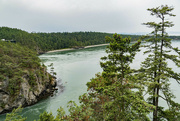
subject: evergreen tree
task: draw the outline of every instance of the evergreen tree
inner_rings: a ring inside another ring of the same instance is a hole
[[[6,118],[5,121],[24,121],[27,119],[23,117],[18,113],[21,113],[22,111],[22,109],[20,105],[17,109],[12,109],[14,110],[10,113],[6,114]]]
[[[142,93],[143,86],[142,88],[137,79],[129,65],[132,62],[137,51],[139,51],[140,41],[132,45],[130,42],[130,38],[126,38],[122,39],[120,35],[115,34],[114,33],[113,38],[107,37],[106,40],[110,42],[110,44],[107,48],[106,52],[108,53],[108,56],[103,57],[101,58],[103,62],[101,62],[101,66],[103,69],[102,75],[98,74],[96,78],[92,79],[91,82],[87,83],[89,90],[89,96],[87,96],[83,99],[84,98],[81,99],[85,104],[89,102],[92,109],[94,110],[93,115],[94,116],[96,120],[148,120],[147,114],[153,109],[153,106],[146,103],[143,98]]]
[[[153,112],[153,121],[157,121],[170,118],[172,120],[178,120],[178,115],[180,107],[180,105],[173,100],[175,97],[171,91],[169,85],[170,87],[170,78],[174,78],[179,84],[180,74],[173,71],[172,68],[168,67],[167,61],[170,60],[175,63],[177,67],[180,67],[180,63],[179,65],[180,60],[179,56],[178,56],[180,53],[178,48],[173,48],[171,45],[171,39],[168,38],[168,34],[165,32],[166,28],[171,27],[173,26],[172,22],[167,21],[165,18],[167,15],[170,16],[176,16],[170,12],[174,9],[174,8],[162,5],[162,6],[155,8],[149,9],[147,10],[151,12],[151,15],[155,16],[161,20],[159,23],[151,22],[144,23],[149,27],[154,29],[154,30],[151,34],[149,39],[145,40],[148,42],[144,47],[146,47],[147,51],[143,52],[146,54],[150,54],[148,56],[142,64],[141,72],[142,70],[143,72],[141,76],[142,76],[145,81],[146,79],[147,92],[149,95],[148,99],[149,103],[154,105],[156,107]],[[163,107],[159,106],[159,98],[166,101],[168,106],[168,110],[165,110]],[[178,55],[171,55],[170,53],[171,51],[175,51]],[[168,116],[170,117],[167,117],[167,111],[168,112]]]

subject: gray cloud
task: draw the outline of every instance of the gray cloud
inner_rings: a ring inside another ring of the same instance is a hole
[[[177,15],[175,18],[169,19],[174,22],[175,26],[168,31],[180,32],[180,25],[179,23],[180,19],[179,14],[180,9],[179,7],[180,3],[179,0],[167,1],[169,0],[125,0],[127,1],[121,0],[87,0],[15,0],[0,0],[0,13],[1,17],[0,22],[0,26],[5,26],[19,28],[30,32],[34,31],[39,32],[62,32],[69,31],[67,32],[78,31],[96,31],[105,32],[130,33],[147,32],[152,31],[141,25],[141,23],[150,21],[154,21],[155,17],[151,17],[149,12],[145,9],[159,6],[162,4],[167,4],[176,8],[173,13]]]

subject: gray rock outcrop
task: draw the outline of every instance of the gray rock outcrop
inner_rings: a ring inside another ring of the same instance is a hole
[[[55,89],[56,85],[56,81],[55,77],[52,76],[48,73],[46,72],[45,71],[43,76],[35,75],[36,78],[35,83],[33,86],[29,84],[29,75],[27,74],[22,77],[22,81],[23,80],[19,86],[20,86],[20,90],[17,91],[15,96],[11,95],[7,90],[8,86],[9,86],[8,81],[8,77],[6,80],[0,81],[0,114],[5,113],[12,111],[12,109],[16,108],[21,105],[24,107],[27,106],[32,105],[36,103],[42,99],[47,97],[51,95]]]

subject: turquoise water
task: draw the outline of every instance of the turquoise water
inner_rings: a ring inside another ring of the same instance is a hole
[[[65,87],[62,89],[52,97],[49,97],[48,99],[40,101],[40,102],[32,106],[27,107],[23,109],[22,116],[23,116],[27,117],[27,121],[32,121],[39,118],[39,114],[45,111],[51,112],[55,115],[56,114],[56,110],[61,106],[67,111],[67,102],[71,100],[76,101],[78,104],[78,100],[79,96],[86,92],[87,88],[86,89],[86,84],[91,78],[95,77],[95,74],[102,71],[99,64],[100,60],[102,56],[106,55],[105,50],[105,46],[101,46],[103,47],[98,47],[90,48],[79,50],[74,50],[61,52],[57,52],[45,54],[39,56],[45,65],[50,65],[52,62],[54,65],[54,70],[57,74],[58,83],[59,87]],[[131,65],[132,68],[139,68],[140,63],[143,61],[146,56],[147,55],[143,55],[144,48],[142,51],[137,53],[135,59]],[[174,81],[176,80],[171,80],[171,85],[173,93],[177,95],[176,101],[180,103],[180,95],[177,94],[180,93],[180,86]],[[180,41],[173,41],[172,44],[175,47],[180,47]],[[174,68],[175,71],[180,72],[180,69],[175,67],[173,63],[169,61],[169,65]],[[5,115],[1,115],[0,117],[0,121],[4,119]],[[167,105],[162,100],[160,105]]]
[[[32,106],[26,107],[23,111],[22,116],[27,117],[27,121],[32,121],[39,118],[39,114],[45,111],[51,112],[56,115],[56,111],[61,105],[67,112],[67,103],[71,100],[76,101],[78,104],[78,100],[79,96],[86,92],[87,88],[86,87],[86,83],[93,77],[95,77],[95,74],[102,71],[99,64],[100,60],[100,56],[101,57],[105,55],[105,46],[101,46],[103,47],[98,47],[90,48],[79,50],[66,51],[62,52],[58,52],[46,54],[39,56],[45,65],[50,65],[52,62],[54,66],[54,70],[57,74],[56,76],[58,80],[58,85],[63,85],[64,89],[59,91],[56,95],[40,102]],[[5,116],[0,115],[0,121],[4,119]]]

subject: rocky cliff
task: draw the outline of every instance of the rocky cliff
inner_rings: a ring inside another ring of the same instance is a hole
[[[24,107],[27,106],[37,103],[40,99],[44,98],[52,94],[56,85],[56,81],[54,76],[50,75],[47,71],[47,67],[43,65],[41,61],[38,57],[36,52],[35,51],[25,47],[23,47],[17,44],[9,42],[5,42],[0,40],[0,114],[4,113],[9,112],[14,108],[16,108],[21,105]],[[52,69],[50,73],[55,74]]]
[[[55,89],[56,85],[56,81],[55,77],[51,76],[50,74],[45,71],[44,70],[44,75],[40,77],[39,75],[34,75],[36,78],[34,82],[36,83],[32,86],[33,85],[29,84],[30,78],[29,79],[30,75],[28,74],[27,74],[22,77],[22,81],[20,85],[20,90],[16,92],[16,95],[11,95],[8,90],[9,84],[8,78],[0,83],[0,114],[5,113],[12,111],[12,109],[16,108],[21,105],[24,107],[27,106],[32,105],[36,103],[40,100],[49,96],[52,95]]]

